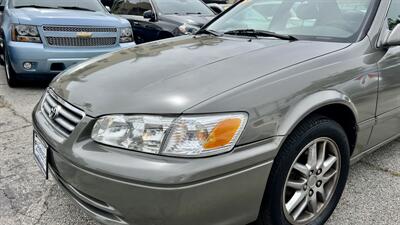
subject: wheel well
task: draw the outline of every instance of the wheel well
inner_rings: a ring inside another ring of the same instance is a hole
[[[346,133],[349,142],[351,153],[350,151],[351,156],[355,148],[357,136],[357,122],[354,114],[352,110],[348,107],[344,105],[340,104],[331,104],[333,105],[328,105],[318,109],[311,113],[310,115],[314,115],[316,114],[325,116],[335,121],[340,124]]]

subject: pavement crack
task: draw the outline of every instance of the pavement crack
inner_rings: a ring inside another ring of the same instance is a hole
[[[0,180],[8,179],[9,178],[17,176],[18,175],[12,174],[4,177],[0,177]],[[4,194],[4,191],[3,192]]]
[[[0,134],[10,133],[24,129],[33,126],[31,125],[24,125],[26,126],[18,127],[13,129],[2,131],[1,130]]]
[[[19,114],[12,106],[4,97],[5,96],[0,95],[0,108],[4,108],[9,109],[14,116],[19,118],[23,120],[24,122],[28,124],[32,124],[29,120],[22,115]]]
[[[12,205],[11,202],[12,204],[12,200],[8,195],[4,189],[0,189],[3,193],[3,194],[9,202],[10,204],[11,205]]]
[[[56,184],[52,184],[52,185],[49,189],[44,196],[41,201],[43,201],[43,205],[44,209],[40,214],[37,219],[33,224],[34,225],[40,224],[39,223],[42,219],[42,218],[44,215],[49,209],[48,203],[48,199],[51,195],[53,191],[53,190],[56,186]]]
[[[4,197],[8,200],[10,207],[10,208],[15,216],[16,214],[20,213],[18,211],[18,209],[16,209],[14,205],[12,199],[14,198],[12,198],[7,194],[6,190],[2,189],[0,189],[0,190],[3,194]]]
[[[400,172],[398,171],[392,170],[392,169],[379,166],[373,164],[369,162],[365,161],[362,160],[361,163],[371,168],[372,169],[383,172],[388,173],[393,176],[396,177],[400,177]]]
[[[35,225],[39,224],[39,223],[42,219],[43,215],[47,212],[49,208],[48,205],[47,200],[42,204],[46,207],[45,208],[39,216],[39,218],[32,224]]]

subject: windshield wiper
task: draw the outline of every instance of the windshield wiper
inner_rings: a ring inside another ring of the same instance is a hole
[[[61,7],[57,7],[61,9],[66,9],[77,10],[90,11],[94,12],[96,11],[91,9],[79,7],[73,6],[59,6]]]
[[[216,36],[222,36],[223,34],[218,32],[214,30],[206,29],[202,29],[200,30],[195,34],[210,34]]]
[[[56,9],[53,7],[38,5],[19,5],[21,6],[16,6],[13,8],[36,8],[51,9]]]
[[[225,32],[224,34],[233,35],[246,36],[261,37],[259,36],[266,37],[272,37],[284,40],[294,41],[298,40],[296,37],[289,35],[280,34],[273,32],[261,30],[247,29],[237,29],[239,30],[234,30]]]

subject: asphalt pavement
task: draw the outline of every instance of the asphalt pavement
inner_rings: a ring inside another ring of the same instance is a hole
[[[32,126],[31,113],[34,106],[38,101],[45,89],[45,85],[29,84],[24,87],[11,89],[7,86],[3,67],[0,66],[0,225],[98,225],[70,200],[55,183],[53,179],[46,181],[36,165],[32,155]],[[377,225],[384,224],[393,225],[400,224],[400,139],[383,147],[351,167],[350,177],[343,197],[336,211],[327,224],[332,225]]]

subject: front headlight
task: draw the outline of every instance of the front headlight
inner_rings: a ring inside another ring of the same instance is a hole
[[[243,113],[233,113],[231,114],[210,115],[198,116],[183,116],[178,118],[157,116],[131,116],[123,115],[105,116],[98,119],[92,131],[92,139],[99,143],[131,150],[149,153],[182,157],[197,157],[208,156],[223,153],[232,150],[239,138],[244,128],[247,121],[247,114]]]
[[[43,42],[41,41],[37,26],[29,25],[13,25],[12,32],[12,40],[14,41],[23,42],[27,42],[39,43]]]
[[[200,28],[186,23],[180,26],[179,27],[179,31],[183,34],[187,35],[188,34],[195,34],[199,29]]]
[[[121,30],[120,43],[124,43],[133,42],[133,31],[131,27],[127,28],[122,28]]]

